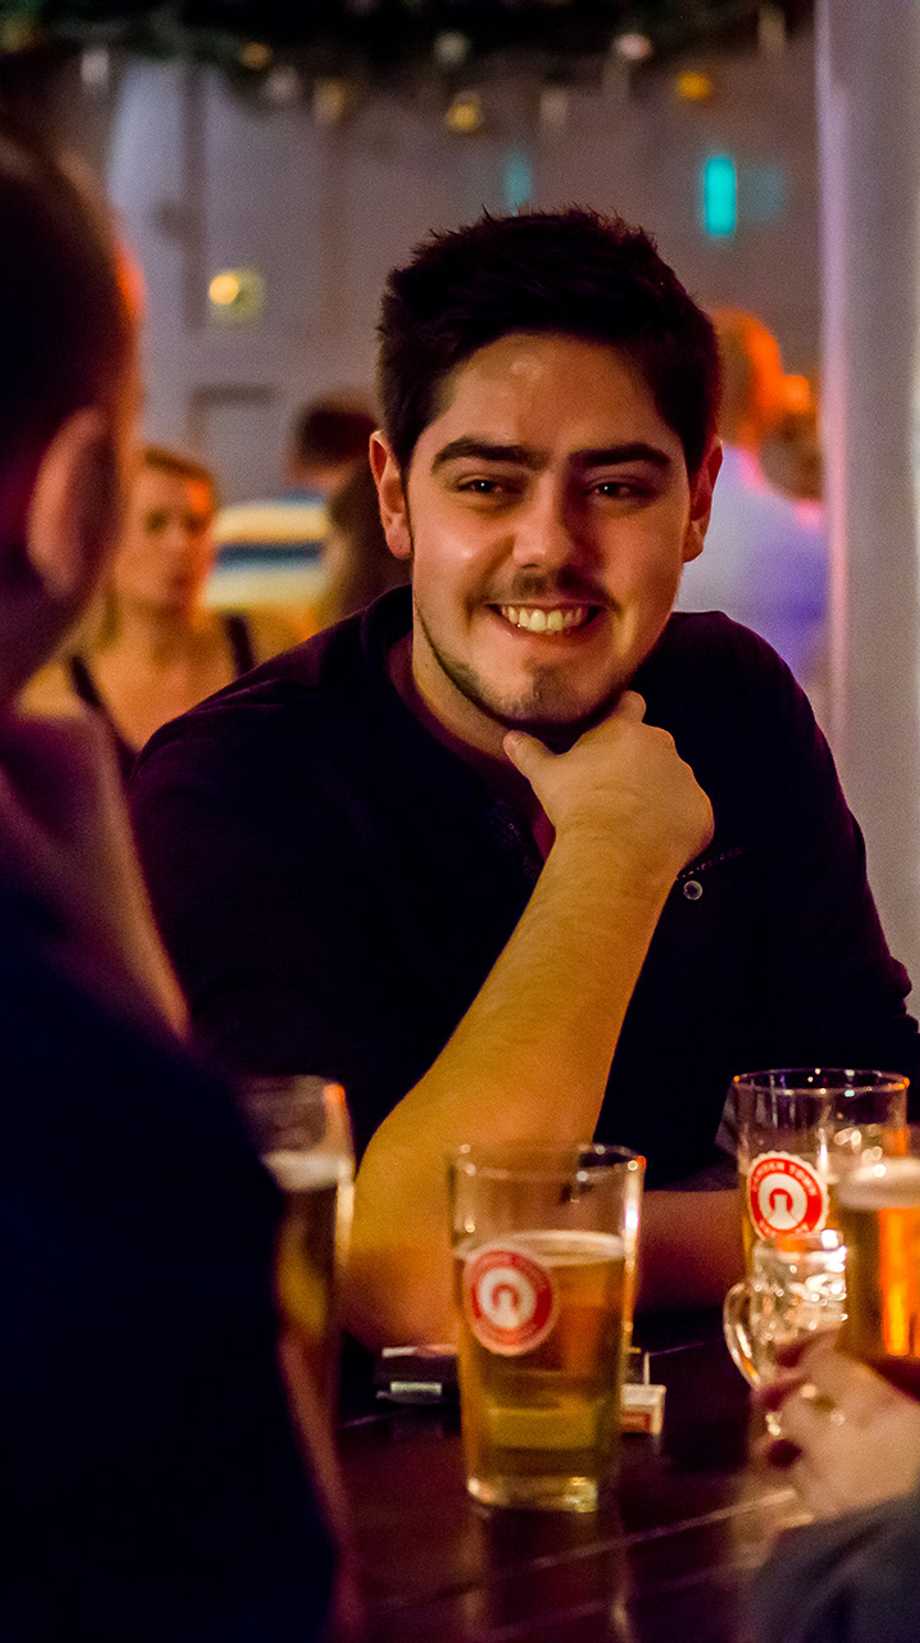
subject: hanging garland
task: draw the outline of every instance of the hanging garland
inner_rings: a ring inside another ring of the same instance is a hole
[[[809,17],[813,0],[300,0],[172,0],[156,5],[139,0],[0,0],[0,54],[111,45],[162,58],[184,55],[220,66],[237,80],[259,81],[284,66],[312,81],[335,74],[376,84],[434,68],[447,78],[488,64],[489,59],[518,53],[558,78],[615,57],[635,67],[698,45],[761,39],[765,22],[783,34]]]

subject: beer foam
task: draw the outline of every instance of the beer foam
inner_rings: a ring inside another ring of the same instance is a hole
[[[841,1208],[862,1212],[895,1208],[920,1209],[920,1158],[893,1158],[871,1168],[857,1170],[842,1178],[839,1186],[838,1199]]]
[[[334,1156],[280,1149],[263,1155],[263,1161],[282,1190],[289,1193],[311,1191],[338,1185],[344,1173],[344,1161]]]
[[[513,1232],[496,1236],[487,1242],[518,1249],[548,1266],[573,1266],[606,1261],[623,1261],[625,1257],[624,1240],[619,1236],[580,1229],[556,1230],[533,1229]],[[461,1256],[475,1253],[483,1246],[479,1237],[467,1241],[456,1251]]]

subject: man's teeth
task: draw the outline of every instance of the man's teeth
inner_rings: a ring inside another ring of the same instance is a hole
[[[557,633],[570,630],[580,626],[588,619],[589,607],[570,607],[549,609],[506,605],[499,607],[501,614],[511,625],[535,633]]]

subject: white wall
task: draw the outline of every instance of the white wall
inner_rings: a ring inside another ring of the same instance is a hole
[[[228,498],[273,486],[286,422],[302,399],[327,389],[371,384],[376,310],[385,273],[432,226],[450,226],[505,203],[505,166],[512,150],[526,152],[534,175],[534,204],[550,206],[576,201],[621,212],[651,229],[689,287],[704,301],[735,301],[761,312],[781,336],[790,368],[814,369],[818,358],[819,316],[812,40],[803,35],[779,57],[749,55],[710,58],[718,92],[705,107],[676,100],[673,69],[643,80],[630,96],[583,87],[571,93],[568,122],[561,132],[540,131],[535,85],[524,82],[486,88],[494,116],[488,132],[474,139],[453,138],[441,126],[438,107],[376,96],[337,131],[318,132],[306,107],[260,111],[234,100],[211,71],[130,61],[118,74],[108,109],[106,183],[146,272],[149,296],[145,357],[147,433],[152,437],[196,444],[217,466]],[[706,153],[725,149],[738,158],[741,227],[731,242],[707,241],[697,224],[697,170]],[[256,265],[266,277],[267,301],[262,319],[243,330],[220,327],[208,313],[207,282],[220,267]],[[764,172],[771,167],[785,185],[785,208],[773,222],[751,220],[763,205]]]

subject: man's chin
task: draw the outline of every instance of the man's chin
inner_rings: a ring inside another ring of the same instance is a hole
[[[586,731],[606,718],[621,693],[619,688],[589,708],[582,704],[560,704],[551,709],[544,704],[504,704],[500,706],[480,703],[489,716],[505,730],[522,731],[539,739],[555,751],[565,751]]]

